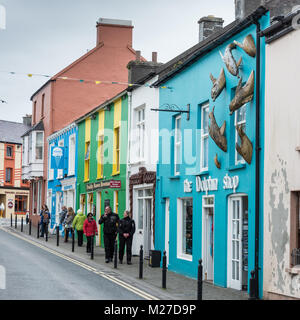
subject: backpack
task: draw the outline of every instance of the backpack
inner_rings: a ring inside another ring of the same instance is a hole
[[[47,223],[48,225],[49,221],[49,216],[47,212],[43,213],[43,223]]]

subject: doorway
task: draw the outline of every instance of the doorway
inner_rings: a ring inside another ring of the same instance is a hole
[[[169,214],[170,210],[169,209],[170,204],[170,200],[168,197],[165,201],[165,248],[167,260],[167,268],[169,264],[169,218],[170,218]]]
[[[202,244],[203,272],[203,276],[204,280],[213,282],[214,276],[214,196],[207,196],[202,198],[202,204],[203,202],[202,209],[203,207],[202,214],[202,227],[203,233],[202,237],[203,237],[202,241],[203,245]]]
[[[238,290],[247,289],[248,275],[248,195],[236,195],[229,198],[228,213],[228,263],[227,286]]]

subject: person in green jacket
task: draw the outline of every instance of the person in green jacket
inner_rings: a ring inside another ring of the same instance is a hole
[[[75,229],[77,230],[78,246],[81,247],[83,243],[83,226],[85,219],[86,221],[86,217],[83,213],[81,209],[78,209],[77,214],[74,219],[73,222],[72,226],[75,231]]]

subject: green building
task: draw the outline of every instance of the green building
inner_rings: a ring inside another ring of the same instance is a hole
[[[128,99],[127,92],[125,90],[119,94],[78,119],[76,122],[78,126],[78,154],[77,181],[76,204],[77,209],[81,208],[85,214],[92,212],[97,222],[98,228],[98,237],[96,237],[96,246],[102,245],[103,241],[103,233],[98,224],[98,220],[104,212],[104,209],[108,204],[122,219],[124,210],[126,209],[126,172],[128,137],[128,131],[127,127],[128,119]]]

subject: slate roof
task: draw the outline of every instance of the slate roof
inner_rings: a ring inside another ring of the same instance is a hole
[[[41,121],[36,124],[32,127],[27,127],[27,129],[22,135],[22,137],[28,135],[30,132],[35,131],[44,131],[44,127],[42,119]]]
[[[22,137],[21,137],[30,127],[21,123],[14,122],[2,120],[0,120],[0,142],[11,143],[18,144],[22,144]]]

